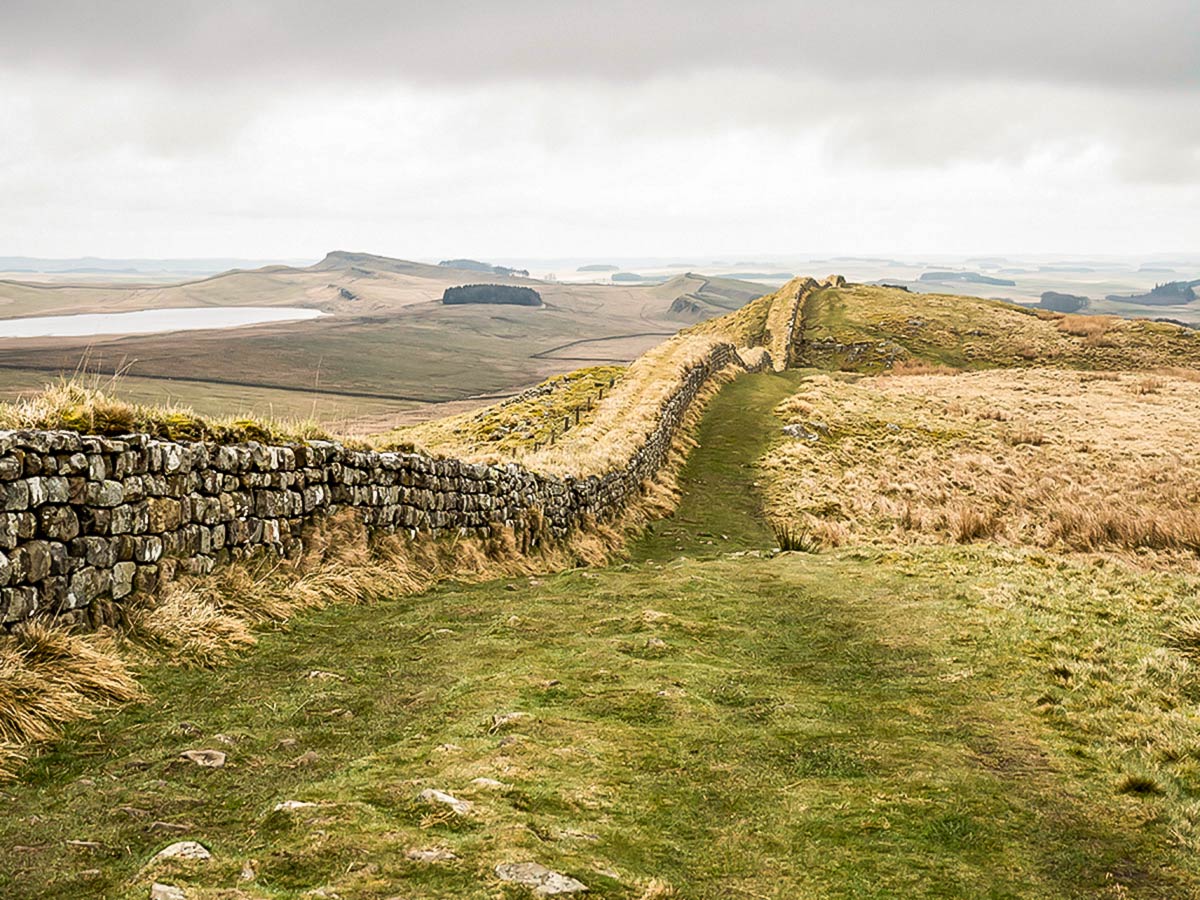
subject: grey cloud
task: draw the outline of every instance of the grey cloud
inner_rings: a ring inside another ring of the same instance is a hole
[[[601,3],[565,3],[560,0],[460,0],[440,3],[361,0],[293,2],[262,0],[235,3],[126,0],[6,0],[0,32],[0,65],[72,66],[87,72],[150,76],[175,81],[213,81],[250,76],[266,79],[395,79],[419,83],[569,78],[627,81],[725,67],[789,74],[816,73],[844,80],[999,79],[1154,87],[1169,85],[1200,87],[1200,58],[1194,50],[1200,29],[1200,5],[1192,0],[1035,0],[978,3],[959,0],[774,0],[743,2],[612,0]]]

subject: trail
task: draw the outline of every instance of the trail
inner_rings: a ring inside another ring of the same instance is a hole
[[[711,402],[696,434],[698,445],[691,452],[679,476],[681,499],[673,516],[654,524],[630,547],[631,558],[640,561],[669,559],[684,553],[693,556],[713,556],[733,550],[763,549],[775,546],[775,539],[762,514],[761,501],[754,484],[754,465],[779,434],[779,424],[771,410],[795,391],[803,375],[795,371],[743,376],[725,387]]]

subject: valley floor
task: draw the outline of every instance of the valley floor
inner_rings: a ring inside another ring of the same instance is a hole
[[[78,726],[28,765],[19,782],[0,786],[0,896],[145,898],[153,881],[179,885],[192,897],[484,898],[528,896],[494,874],[499,863],[534,861],[580,880],[595,898],[1200,897],[1200,866],[1192,850],[1193,728],[1186,707],[1194,695],[1163,654],[1161,609],[1196,590],[1195,579],[990,545],[846,548],[817,554],[763,554],[775,541],[758,511],[755,463],[779,431],[771,410],[794,391],[802,374],[741,377],[715,398],[683,476],[683,505],[631,548],[630,561],[605,568],[473,585],[449,583],[420,596],[309,613],[261,637],[257,648],[214,673],[160,665],[144,675],[150,700]],[[1177,757],[1169,776],[1138,755],[1140,729],[1177,727]],[[211,848],[211,861],[148,863],[158,849],[186,838]],[[201,768],[179,757],[188,749],[220,749],[229,757],[224,768]],[[442,790],[472,805],[464,815],[418,799],[424,789]],[[1154,717],[1174,703],[1177,718]]]

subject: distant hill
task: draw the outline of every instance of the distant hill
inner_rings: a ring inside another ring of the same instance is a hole
[[[1046,291],[1042,293],[1038,307],[1044,309],[1062,313],[1073,313],[1085,308],[1089,305],[1090,301],[1086,296],[1069,294],[1052,291]]]
[[[743,279],[773,281],[788,281],[795,277],[795,273],[783,272],[732,272],[725,273],[720,277]]]
[[[168,258],[158,259],[146,258],[112,259],[93,257],[71,258],[43,258],[20,256],[0,256],[0,271],[7,272],[101,274],[155,274],[162,273],[207,275],[238,269],[255,269],[270,265],[302,266],[310,264],[311,260],[289,259],[193,258]]]
[[[604,264],[591,264],[578,267],[576,271],[581,273],[588,272],[616,272],[620,271],[619,266]]]
[[[495,265],[470,259],[452,259],[440,261],[438,265],[443,267],[469,271],[485,272],[490,274],[505,275],[515,275],[525,277],[529,277],[529,271],[524,269],[517,269]]]
[[[973,272],[932,271],[921,274],[918,280],[922,282],[951,283],[957,282],[962,283],[970,283],[1001,286],[1016,286],[1016,282],[1010,279],[997,278]]]
[[[655,288],[655,293],[664,297],[673,297],[669,309],[669,315],[673,318],[691,322],[701,321],[737,309],[768,292],[768,288],[757,283],[724,277],[712,277],[691,273],[673,277]]]
[[[1175,281],[1156,285],[1151,291],[1145,293],[1132,295],[1108,295],[1106,300],[1150,306],[1184,305],[1196,300],[1195,287],[1200,286],[1200,279],[1191,282]]]

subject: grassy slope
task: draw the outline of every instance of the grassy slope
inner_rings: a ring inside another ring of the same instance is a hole
[[[197,886],[189,896],[294,897],[318,888],[344,898],[525,896],[500,886],[491,873],[499,861],[534,859],[582,879],[600,897],[663,897],[662,882],[684,897],[1186,897],[1200,884],[1197,863],[1168,839],[1185,788],[1172,782],[1162,795],[1119,794],[1110,736],[1125,720],[1115,698],[1102,722],[1060,669],[1064,644],[1083,654],[1132,667],[1156,640],[1156,608],[1190,587],[1185,581],[1034,560],[990,549],[853,550],[815,556],[729,556],[721,551],[768,543],[754,512],[747,465],[774,429],[769,411],[796,383],[791,375],[742,377],[714,400],[682,480],[687,494],[676,518],[639,543],[629,564],[506,583],[455,585],[372,607],[337,607],[304,616],[217,674],[159,666],[146,673],[151,700],[71,732],[0,795],[0,894],[6,897],[144,897],[150,878]],[[140,869],[156,849],[181,837],[201,839],[215,851],[213,862]],[[475,801],[474,814],[459,820],[414,800],[428,786]],[[176,758],[182,750],[212,745],[230,752],[226,769],[201,770]],[[459,858],[433,865],[409,860],[408,848],[449,847]],[[290,798],[319,804],[289,813],[271,810]],[[499,727],[491,717],[515,711],[528,716]],[[475,777],[497,778],[505,788],[472,786]]]
[[[862,285],[820,289],[807,301],[804,312],[805,336],[803,363],[814,367],[876,373],[899,361],[914,358],[956,368],[985,368],[999,366],[1055,365],[1077,368],[1121,369],[1200,364],[1200,334],[1171,324],[1097,317],[1065,317],[1052,313],[1038,312],[1002,302],[961,296],[911,294],[901,290]]]
[[[574,427],[591,415],[595,406],[624,374],[623,366],[595,366],[553,377],[530,391],[480,410],[398,429],[376,437],[375,444],[384,448],[409,444],[430,449],[442,455],[457,456],[487,452],[503,454],[552,440],[566,430],[566,419]]]

